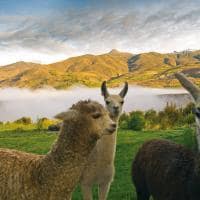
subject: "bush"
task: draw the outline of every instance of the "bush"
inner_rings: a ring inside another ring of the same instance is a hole
[[[129,117],[129,115],[124,112],[120,117],[119,122],[119,127],[123,129],[128,129],[128,122],[127,124]]]
[[[190,113],[184,117],[184,119],[183,124],[188,125],[192,125],[195,121],[195,117],[193,113]]]
[[[15,123],[27,125],[32,124],[32,121],[30,117],[23,117],[13,122]]]
[[[166,119],[168,122],[168,124],[170,128],[174,126],[175,126],[175,125],[179,120],[181,116],[181,114],[180,114],[178,109],[177,108],[175,104],[168,104],[168,102],[164,110],[164,114],[166,118]]]
[[[129,116],[128,114],[124,112],[125,113],[122,113],[120,117],[119,122],[120,124],[120,122],[128,120]]]
[[[128,124],[128,120],[123,120],[125,121],[121,121],[119,125],[120,128],[125,129],[129,129]]]
[[[182,114],[183,109],[181,109],[177,108],[175,104],[171,104],[167,103],[167,104],[163,111],[158,112],[158,121],[161,129],[166,129],[180,126],[182,125],[183,117],[183,112]]]
[[[127,123],[128,127],[128,129],[135,130],[135,131],[139,131],[145,128],[145,119],[143,113],[141,112],[135,111],[137,112],[131,112],[131,114],[129,118]]]
[[[158,121],[158,116],[156,111],[152,109],[151,109],[147,111],[146,111],[144,115],[146,123],[146,128],[150,128],[150,129],[155,127],[157,125]]]
[[[59,131],[61,127],[61,123],[56,123],[58,124],[52,124],[48,126],[48,130],[51,131]]]
[[[184,115],[186,115],[191,114],[193,109],[195,108],[195,104],[193,103],[189,103],[184,109],[183,107],[183,111],[182,111]]]
[[[156,123],[157,121],[157,112],[155,110],[151,109],[145,112],[145,119],[153,123]]]
[[[48,128],[50,125],[55,124],[55,121],[51,120],[47,118],[38,118],[36,124],[37,129],[40,130],[44,129],[48,129]]]
[[[145,128],[146,129],[167,129],[177,127],[185,126],[189,126],[195,123],[195,117],[193,113],[192,112],[193,107],[194,109],[194,104],[192,103],[188,104],[185,108],[177,108],[175,104],[171,104],[167,103],[167,104],[163,111],[158,112],[152,109],[145,112],[145,113],[141,111],[134,111],[128,114],[124,113],[121,116],[119,122],[119,127],[123,129],[141,130]]]

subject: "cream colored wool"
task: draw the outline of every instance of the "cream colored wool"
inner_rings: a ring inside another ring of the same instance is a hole
[[[84,200],[92,200],[92,186],[97,183],[99,190],[99,200],[106,200],[110,187],[112,181],[115,173],[115,169],[114,162],[116,149],[117,131],[116,131],[111,135],[103,136],[97,143],[90,156],[89,161],[81,177],[81,182],[80,180]],[[106,103],[106,107],[110,114],[112,120],[118,124],[119,117],[122,111],[122,106],[124,102],[124,98],[128,90],[128,84],[126,83],[119,95],[110,95],[107,90],[106,83],[107,82],[103,82],[101,90],[102,90],[102,94]]]
[[[115,124],[110,118],[106,110],[101,105],[96,102],[90,101],[82,101],[72,106],[72,107],[69,111],[58,114],[56,117],[64,121],[57,140],[48,154],[43,156],[7,149],[0,149],[0,200],[71,200],[71,194],[78,182],[87,161],[90,153],[96,144],[97,140],[104,134],[112,134],[115,130]]]

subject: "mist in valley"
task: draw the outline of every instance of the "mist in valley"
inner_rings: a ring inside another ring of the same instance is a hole
[[[105,104],[99,88],[74,87],[68,90],[45,89],[33,90],[26,89],[10,88],[0,89],[0,121],[13,121],[22,117],[25,116],[31,117],[34,121],[38,118],[44,117],[53,118],[54,115],[61,111],[67,110],[74,103],[80,100],[90,99],[99,101],[100,103]],[[182,89],[157,89],[140,87],[130,86],[127,96],[125,98],[124,111],[129,112],[133,110],[147,110],[149,109],[162,110],[165,106],[167,102],[173,102],[177,104],[177,106],[185,105],[191,100],[188,95],[186,91]],[[112,94],[118,94],[122,88],[116,88],[108,90]]]

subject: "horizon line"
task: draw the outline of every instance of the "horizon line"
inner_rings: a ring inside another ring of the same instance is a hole
[[[112,53],[112,51],[115,51],[121,53],[128,53],[134,55],[136,55],[148,53],[168,54],[173,54],[177,53],[190,52],[199,51],[200,49],[185,49],[178,51],[175,50],[170,52],[160,51],[146,51],[135,53],[134,53],[130,51],[125,51],[117,49],[112,49],[109,51],[98,53],[82,53],[71,56],[61,59],[55,59],[55,61],[51,62],[36,61],[29,59],[31,60],[15,60],[17,61],[7,63],[2,65],[0,63],[0,67],[3,67],[18,63],[22,62],[23,63],[30,63],[42,65],[48,65],[57,63],[62,62],[71,58],[79,57],[88,55],[97,56]]]

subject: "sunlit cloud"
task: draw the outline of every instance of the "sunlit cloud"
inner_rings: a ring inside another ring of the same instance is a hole
[[[0,65],[14,62],[22,60],[36,62],[49,63],[64,59],[68,57],[89,53],[96,54],[107,52],[114,48],[122,51],[126,51],[134,53],[148,52],[149,51],[166,52],[181,51],[187,49],[200,49],[200,2],[196,1],[182,1],[173,0],[166,2],[162,1],[160,3],[149,5],[147,1],[145,5],[137,6],[127,1],[127,5],[119,6],[121,2],[115,1],[111,1],[106,9],[103,7],[95,7],[95,1],[91,1],[91,7],[67,9],[62,8],[62,12],[57,12],[42,16],[15,16],[5,15],[0,17],[0,52],[1,58]]]

